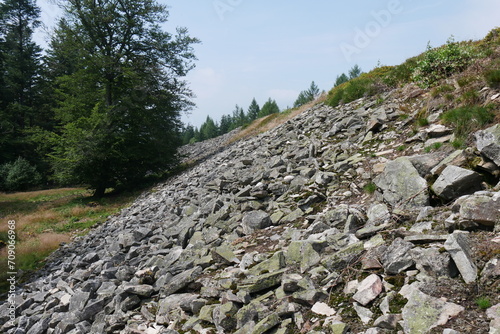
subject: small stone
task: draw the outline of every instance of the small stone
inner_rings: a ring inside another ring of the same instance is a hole
[[[358,287],[357,291],[352,298],[362,305],[365,306],[375,299],[382,292],[383,288],[382,282],[379,276],[374,273],[363,280]]]
[[[371,322],[373,316],[373,312],[372,312],[367,308],[361,306],[357,303],[353,303],[355,304],[353,306],[361,321],[362,322],[365,324],[367,324]]]
[[[318,302],[314,304],[311,310],[315,313],[321,315],[328,316],[332,316],[336,314],[336,311],[330,307],[325,303],[321,302]]]

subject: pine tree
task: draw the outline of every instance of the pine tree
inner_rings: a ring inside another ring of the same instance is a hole
[[[260,111],[260,108],[254,97],[248,109],[247,116],[248,120],[251,121],[255,120],[258,116]]]
[[[263,117],[272,114],[281,112],[275,100],[272,100],[270,97],[267,102],[263,105],[259,114],[259,117]]]
[[[0,164],[15,160],[20,155],[29,155],[24,130],[36,124],[39,93],[38,87],[40,79],[41,65],[41,49],[33,40],[33,32],[40,24],[40,11],[34,0],[5,0],[0,6],[0,130],[2,134],[0,138]]]
[[[349,77],[344,73],[340,74],[342,75],[337,76],[336,80],[334,84],[334,87],[336,87],[348,81],[349,81]]]

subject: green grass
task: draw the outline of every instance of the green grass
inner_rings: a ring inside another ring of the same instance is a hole
[[[372,182],[371,182],[367,184],[363,187],[363,190],[367,193],[372,194],[377,190],[377,186]]]
[[[491,307],[492,305],[490,299],[487,297],[480,297],[476,299],[476,303],[480,309],[485,310]]]
[[[427,153],[431,153],[429,152],[434,151],[440,149],[443,145],[443,143],[438,143],[440,142],[436,143],[435,143],[429,146],[425,147],[424,151]]]
[[[429,125],[429,122],[427,118],[423,117],[422,118],[418,118],[416,121],[418,126],[420,127],[424,127]]]
[[[493,107],[470,106],[466,106],[447,111],[441,115],[442,122],[448,125],[453,125],[455,128],[455,134],[458,139],[465,139],[470,134],[480,129],[494,120],[495,114],[493,111]]]
[[[500,88],[500,70],[490,70],[485,73],[485,77],[486,81],[491,88]]]

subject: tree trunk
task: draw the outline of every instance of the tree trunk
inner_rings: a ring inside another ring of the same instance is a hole
[[[93,196],[95,198],[102,198],[104,196],[106,188],[103,186],[98,186],[95,190]]]

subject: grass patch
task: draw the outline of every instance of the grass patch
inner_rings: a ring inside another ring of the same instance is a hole
[[[425,147],[424,151],[427,153],[431,153],[429,152],[434,151],[440,149],[443,145],[443,143],[438,142],[436,143],[435,143],[429,146]]]
[[[367,184],[363,187],[363,190],[367,193],[372,194],[377,190],[377,186],[372,182],[371,182]]]
[[[445,84],[436,87],[432,89],[431,93],[431,97],[433,97],[433,98],[441,95],[447,93],[453,92],[455,89],[454,87],[450,85]]]
[[[491,71],[487,71],[484,76],[485,76],[486,81],[491,88],[500,88],[500,70],[489,70]]]
[[[466,106],[447,111],[441,115],[442,122],[448,125],[453,125],[455,128],[455,134],[458,139],[465,139],[470,134],[480,129],[494,120],[495,114],[493,111],[493,106],[484,107],[478,106]]]
[[[4,194],[0,194],[1,219],[5,221],[14,220],[16,224],[16,270],[21,273],[38,269],[43,265],[47,256],[59,247],[61,243],[69,242],[73,236],[87,233],[90,228],[105,221],[109,216],[114,214],[130,203],[138,196],[139,192],[115,194],[108,194],[100,199],[93,198],[88,190],[81,188],[63,188],[31,192]],[[4,282],[6,282],[7,262],[7,254],[4,239],[7,235],[8,227],[6,223],[0,226],[0,293],[5,292],[8,287]]]
[[[490,299],[487,297],[480,297],[475,300],[475,301],[479,308],[483,310],[485,310],[491,307],[492,305]]]

